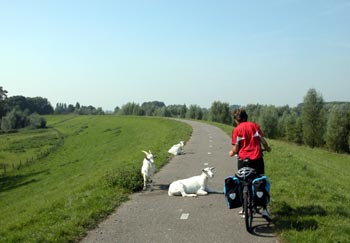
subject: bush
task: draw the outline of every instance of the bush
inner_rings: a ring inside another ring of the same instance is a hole
[[[42,117],[41,117],[36,113],[34,113],[29,116],[29,126],[32,128],[45,128],[46,126],[46,120]]]
[[[109,171],[105,174],[105,182],[107,186],[114,187],[118,187],[122,188],[135,192],[141,190],[143,183],[143,179],[139,168],[134,167],[128,168],[130,167],[122,167],[124,168],[120,168]]]
[[[19,115],[17,114],[19,113],[14,110],[12,110],[12,111],[6,114],[6,116],[2,117],[1,124],[1,130],[8,132],[12,130],[16,129],[16,125],[18,122],[18,120],[21,120]]]
[[[1,122],[1,130],[5,132],[9,132],[18,129],[23,128],[28,126],[32,128],[45,128],[46,126],[46,120],[42,117],[41,117],[36,113],[34,113],[28,116],[28,110],[24,111],[17,110],[13,109],[12,111],[7,113],[6,116],[2,117]]]

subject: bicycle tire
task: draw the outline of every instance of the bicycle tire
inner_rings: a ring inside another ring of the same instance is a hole
[[[248,193],[248,218],[249,230],[248,230],[251,234],[253,230],[252,225],[254,214],[252,198],[252,195],[250,191]]]
[[[245,219],[245,223],[247,231],[250,232],[251,232],[252,218],[252,214],[249,200],[250,200],[249,192],[248,188],[244,188],[243,193],[243,207]]]

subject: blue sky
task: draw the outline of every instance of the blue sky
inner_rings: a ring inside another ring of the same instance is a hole
[[[350,0],[344,0],[252,0],[248,1],[234,0],[216,1],[210,0],[127,0],[123,1],[89,0],[61,1],[39,0],[0,0],[0,86],[7,90],[9,96],[22,95],[29,97],[41,96],[48,99],[55,108],[57,102],[95,106],[111,110],[128,102],[163,101],[166,105],[177,104],[196,105],[209,108],[215,100],[234,104],[271,104],[277,106],[288,105],[293,107],[302,101],[309,88],[315,88],[326,101],[350,101]]]

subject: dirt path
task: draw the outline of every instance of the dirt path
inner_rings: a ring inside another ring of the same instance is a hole
[[[245,229],[244,219],[237,215],[240,209],[227,209],[223,194],[213,194],[196,198],[168,197],[167,192],[168,186],[172,181],[200,174],[202,168],[209,166],[215,167],[215,177],[209,181],[209,186],[218,190],[222,190],[225,177],[233,175],[236,170],[236,161],[228,156],[228,152],[231,148],[229,136],[216,127],[198,122],[192,121],[183,121],[193,126],[193,133],[191,138],[185,145],[186,154],[175,157],[155,175],[155,190],[151,192],[142,192],[133,194],[130,200],[122,205],[111,215],[95,229],[89,232],[87,236],[81,241],[84,243],[99,242],[115,242],[126,243],[130,242],[169,243],[211,243],[215,242],[256,243],[274,243],[278,240],[274,236],[272,227],[268,225],[264,219],[260,218],[256,219],[255,235],[249,234]]]

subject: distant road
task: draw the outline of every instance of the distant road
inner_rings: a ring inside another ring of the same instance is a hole
[[[186,154],[175,157],[154,176],[155,190],[151,192],[141,192],[133,194],[130,200],[123,204],[111,215],[95,229],[89,232],[87,236],[83,239],[82,243],[118,242],[123,243],[198,243],[222,243],[226,242],[245,243],[274,243],[278,242],[273,232],[272,226],[268,225],[264,219],[260,218],[256,220],[255,236],[246,232],[244,219],[237,214],[240,209],[227,209],[223,194],[211,194],[194,198],[170,197],[166,194],[170,183],[175,180],[189,177],[200,174],[202,168],[209,166],[215,167],[215,177],[209,181],[209,186],[215,189],[222,190],[225,177],[233,175],[236,170],[236,161],[228,156],[228,152],[231,148],[229,136],[216,127],[198,122],[183,120],[194,128],[192,136],[185,146]]]

